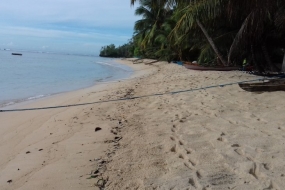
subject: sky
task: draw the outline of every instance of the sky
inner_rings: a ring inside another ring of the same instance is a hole
[[[135,7],[130,5],[130,0],[7,0],[0,3],[0,49],[22,50],[50,52],[69,53],[85,54],[98,55],[101,47],[112,43],[117,46],[126,43],[132,37],[134,22],[140,18],[134,15]]]

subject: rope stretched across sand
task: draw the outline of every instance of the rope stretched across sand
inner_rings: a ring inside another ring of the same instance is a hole
[[[223,84],[216,85],[203,87],[199,88],[190,89],[178,91],[168,92],[164,93],[154,94],[139,96],[124,98],[116,99],[112,100],[100,101],[85,103],[78,104],[74,104],[58,106],[43,107],[35,108],[16,109],[0,110],[0,112],[7,112],[26,111],[40,110],[53,109],[62,108],[79,106],[95,104],[112,102],[119,101],[123,101],[142,98],[148,97],[159,96],[170,94],[175,94],[187,92],[191,92],[195,91],[209,89],[211,88],[222,87],[236,84],[240,83],[249,82],[260,81],[269,79],[267,78],[260,78],[258,79],[243,81],[236,82]]]

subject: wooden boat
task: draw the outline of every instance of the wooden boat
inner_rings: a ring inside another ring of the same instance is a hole
[[[188,69],[194,70],[207,71],[226,71],[237,70],[240,68],[236,67],[229,67],[221,66],[209,67],[199,66],[201,65],[187,64],[188,63],[182,65]]]
[[[12,53],[12,55],[16,55],[21,56],[23,55],[20,53]]]
[[[285,91],[285,79],[273,79],[265,82],[251,83],[240,83],[237,85],[241,86],[239,87],[246,91],[254,92],[269,91],[267,92],[274,91]]]

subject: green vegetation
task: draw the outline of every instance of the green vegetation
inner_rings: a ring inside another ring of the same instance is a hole
[[[115,45],[113,44],[105,46],[102,47],[100,52],[100,56],[103,57],[115,57],[113,58],[122,57],[132,57],[134,56],[135,46],[134,46],[132,41],[128,41],[130,42],[121,46],[115,47]]]
[[[246,58],[248,64],[252,65],[258,72],[271,71],[281,71],[283,61],[285,65],[285,57],[284,53],[285,45],[285,0],[175,0],[131,0],[132,5],[138,1],[139,7],[135,10],[135,14],[143,18],[135,23],[134,30],[134,35],[130,43],[126,44],[125,50],[121,54],[117,53],[121,47],[117,48],[107,46],[102,48],[101,55],[111,55],[115,57],[129,57],[136,56],[170,61],[173,60],[192,61],[197,60],[200,65],[206,65],[241,66]],[[104,53],[105,50],[111,50],[109,54]]]

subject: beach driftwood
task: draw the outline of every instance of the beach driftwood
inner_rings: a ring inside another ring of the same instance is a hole
[[[239,83],[240,88],[241,88],[246,91],[254,92],[267,91],[269,92],[274,91],[285,91],[285,79],[273,79],[265,82],[253,83]]]
[[[136,59],[132,61],[133,63],[134,64],[143,63],[144,58],[143,60],[143,58],[139,58],[137,59]]]
[[[152,61],[144,64],[147,65],[152,65],[154,63],[160,62],[158,60],[154,60]]]

